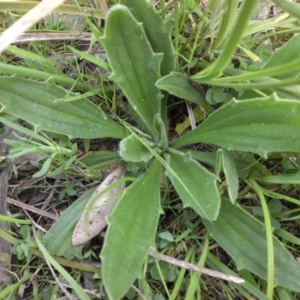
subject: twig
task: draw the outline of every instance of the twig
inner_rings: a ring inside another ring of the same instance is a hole
[[[55,215],[44,211],[40,209],[36,208],[32,206],[21,202],[11,198],[6,197],[6,202],[22,208],[25,210],[27,210],[35,213],[49,218],[54,220],[58,220],[58,217]]]
[[[47,231],[35,222],[26,210],[24,211],[27,216],[31,221],[34,226],[38,229],[44,233],[48,232]]]
[[[41,208],[41,210],[43,210],[44,211],[48,206],[53,197],[54,193],[54,189],[53,187],[50,191],[49,195],[46,198]],[[58,183],[59,180],[57,179],[55,179],[54,186]]]
[[[77,40],[90,41],[93,34],[89,33],[74,32],[66,33],[59,32],[55,33],[51,33],[37,32],[35,33],[24,33],[19,36],[14,42],[20,42],[35,41],[56,40]]]
[[[192,103],[187,102],[187,108],[190,120],[192,130],[194,130],[196,128],[196,124],[193,111],[191,104]]]
[[[135,290],[138,295],[144,300],[147,300],[146,296],[143,294],[141,292],[136,286],[132,285],[131,284],[131,288]]]
[[[243,279],[239,278],[216,271],[206,268],[202,267],[176,259],[172,257],[159,253],[156,251],[152,249],[151,248],[148,252],[149,255],[161,260],[165,261],[174,265],[176,265],[183,268],[188,269],[208,275],[213,277],[222,279],[224,280],[233,282],[238,283],[244,283]]]
[[[56,282],[63,292],[68,299],[73,300],[74,300],[73,296],[71,295],[63,285],[58,279],[51,265],[48,261],[49,260],[45,259],[46,263],[48,266]]]

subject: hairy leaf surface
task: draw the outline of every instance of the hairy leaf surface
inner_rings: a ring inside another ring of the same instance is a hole
[[[143,123],[143,127],[150,133],[155,136],[153,121],[155,114],[160,112],[161,96],[159,89],[154,85],[158,79],[161,59],[163,55],[154,53],[148,41],[145,33],[142,24],[137,22],[131,13],[129,9],[122,5],[114,5],[111,9],[107,17],[105,35],[102,41],[106,50],[109,62],[113,72],[111,79],[115,81],[122,90],[135,111]]]
[[[175,69],[175,57],[172,43],[170,34],[171,30],[171,24],[163,21],[154,8],[148,1],[142,0],[137,1],[135,0],[121,0],[120,3],[127,6],[130,10],[137,21],[142,22],[148,40],[152,48],[155,53],[164,53],[163,58],[161,64],[160,72],[162,76],[168,75],[172,71]]]
[[[121,299],[128,290],[133,282],[140,274],[144,260],[150,247],[154,245],[155,241],[155,236],[160,212],[161,212],[160,206],[159,181],[161,167],[159,161],[154,161],[150,168],[130,186],[125,191],[122,197],[108,220],[109,227],[107,233],[104,246],[101,254],[103,265],[102,275],[109,298],[114,300]]]
[[[232,205],[229,201],[223,200],[221,206],[220,214],[217,220],[213,222],[204,221],[206,227],[214,238],[236,262],[238,269],[246,269],[266,280],[267,278],[267,248],[265,228],[264,225],[238,206]],[[300,263],[293,259],[291,255],[282,245],[274,236],[273,240],[275,259],[275,284],[300,293],[299,280],[300,282]]]
[[[199,127],[176,140],[171,145],[177,147],[195,143],[203,143],[214,144],[230,150],[250,151],[265,157],[271,152],[282,152],[286,151],[295,152],[300,152],[300,102],[292,100],[281,100],[274,94],[266,99],[255,99],[240,101],[234,99],[209,116]]]
[[[169,155],[167,156],[167,160],[169,167],[167,170],[167,176],[170,178],[184,205],[192,208],[202,217],[209,220],[215,220],[218,215],[220,204],[220,200],[216,184],[217,177],[208,171],[192,158],[190,153],[183,153],[176,151],[170,149]]]
[[[126,136],[125,129],[113,121],[98,107],[91,102],[86,100],[82,100],[66,102],[54,102],[55,100],[67,97],[67,92],[50,81],[43,83],[17,77],[0,77],[0,103],[3,107],[2,110],[7,113],[24,120],[34,125],[36,131],[44,130],[67,135],[71,138],[96,138],[107,137],[122,138]]]

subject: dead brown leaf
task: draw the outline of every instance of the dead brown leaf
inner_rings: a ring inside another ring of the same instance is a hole
[[[97,195],[98,195],[105,189],[118,180],[124,176],[125,168],[119,167],[110,173],[100,185],[93,194],[91,198],[88,202],[77,224],[73,233],[72,240],[72,244],[76,246],[80,245],[88,241],[103,230],[107,223],[106,217],[110,215],[114,208],[121,194],[125,187],[125,183],[120,184],[115,187],[111,188],[108,192],[101,196],[97,199]]]

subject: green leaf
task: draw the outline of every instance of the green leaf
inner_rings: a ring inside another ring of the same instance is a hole
[[[131,134],[130,136],[122,140],[119,145],[119,153],[123,160],[130,162],[147,162],[151,159],[153,155],[147,148],[143,143],[149,143],[144,139],[139,138],[136,134]]]
[[[255,99],[239,101],[234,99],[209,116],[199,127],[176,140],[172,144],[173,147],[177,147],[197,143],[205,143],[214,144],[230,150],[248,151],[253,152],[265,157],[271,152],[283,152],[287,151],[294,152],[299,152],[300,146],[300,102],[292,100],[279,100],[275,93],[267,99]]]
[[[232,98],[232,97],[229,93],[224,91],[224,87],[213,86],[207,90],[206,93],[206,101],[212,105],[229,102]]]
[[[296,18],[300,19],[300,5],[294,2],[293,2],[286,0],[274,0],[272,1],[276,4],[291,15],[292,16],[296,17]]]
[[[300,238],[295,236],[295,235],[283,229],[277,229],[275,232],[277,236],[278,236],[284,240],[286,243],[286,241],[296,245],[300,246]]]
[[[162,58],[162,54],[154,54],[145,34],[142,24],[138,23],[127,8],[122,5],[116,5],[111,8],[108,14],[106,22],[105,36],[101,40],[106,50],[109,62],[113,72],[111,79],[118,84],[122,90],[135,111],[139,115],[139,119],[143,121],[145,129],[155,137],[153,121],[155,114],[160,112],[161,95],[159,90],[154,84],[158,80],[160,64]]]
[[[278,199],[274,198],[273,200],[272,198],[268,204],[269,210],[271,214],[275,214],[280,212],[281,211],[283,206],[282,205],[281,201]]]
[[[300,180],[300,174],[298,173],[294,174],[290,174],[276,175],[256,176],[256,180],[259,181],[267,183],[276,184],[299,184]],[[260,175],[259,173],[258,175]],[[255,177],[254,175],[253,177]]]
[[[299,65],[300,55],[298,50],[300,46],[300,36],[299,34],[292,37],[291,39],[284,43],[284,45],[275,51],[270,58],[263,67],[262,70],[267,70],[270,68],[278,67],[278,71],[282,71],[278,74],[280,75],[272,76],[278,79],[296,78],[299,74],[299,68],[295,69],[290,72],[284,72],[283,67],[286,64],[292,65],[294,60],[294,67]],[[300,10],[300,7],[299,3],[298,6]]]
[[[285,80],[291,79],[296,79],[299,73],[299,69],[298,66],[300,61],[300,57],[298,49],[300,42],[300,35],[295,35],[281,47],[274,52],[270,57],[268,61],[263,65],[261,69],[253,72],[241,72],[241,70],[236,70],[236,75],[221,78],[214,81],[214,83],[221,83],[225,84],[231,82],[237,82],[239,85],[241,81],[252,80],[258,80],[257,83],[261,82],[261,83],[269,81],[269,87],[267,83],[264,88],[267,90],[270,89],[270,85],[274,80],[278,79]],[[252,94],[259,95],[252,90],[247,92],[248,96]],[[294,89],[296,93],[298,89]],[[277,88],[275,84],[274,89]],[[277,83],[281,83],[278,80]],[[246,97],[250,98],[249,96]]]
[[[54,103],[55,99],[60,99],[70,95],[64,90],[55,85],[51,80],[44,83],[32,81],[27,79],[16,77],[0,77],[0,103],[3,107],[2,110],[7,113],[24,120],[34,125],[36,131],[44,130],[67,135],[71,138],[94,138],[107,137],[122,138],[126,136],[125,129],[113,121],[98,107],[91,102],[86,100]]]
[[[120,3],[128,7],[137,21],[143,23],[143,27],[148,40],[152,48],[155,53],[163,53],[163,58],[161,64],[160,72],[162,76],[167,75],[175,69],[175,57],[173,49],[173,45],[171,39],[171,27],[169,23],[163,21],[154,8],[148,1],[142,0],[137,1],[135,0],[120,0]]]
[[[38,172],[33,175],[33,178],[39,178],[45,175],[48,171],[52,163],[53,158],[55,157],[55,153],[54,152],[51,156],[46,159],[41,168]]]
[[[101,59],[101,57],[97,57],[88,53],[87,52],[78,50],[72,47],[69,47],[71,51],[80,57],[86,60],[99,67],[101,69],[99,70],[103,69],[106,71],[110,71],[108,63]],[[105,74],[104,71],[103,73]]]
[[[112,213],[108,220],[109,226],[101,255],[103,264],[103,269],[102,274],[106,290],[110,299],[117,300],[122,298],[128,290],[134,281],[140,274],[144,260],[150,247],[154,245],[155,239],[155,235],[159,217],[161,210],[160,205],[159,180],[161,167],[159,162],[155,160],[151,167],[127,189]]]
[[[171,74],[162,78],[157,81],[156,86],[161,89],[166,91],[171,94],[183,99],[190,101],[197,104],[202,107],[208,112],[212,112],[213,108],[207,103],[205,99],[197,90],[192,84],[188,77],[184,74],[175,72],[172,72]]]
[[[162,232],[159,234],[159,236],[160,238],[170,242],[173,242],[174,241],[174,237],[173,236],[170,232],[166,231]]]
[[[52,64],[51,60],[50,59],[45,57],[45,56],[34,53],[31,51],[26,50],[13,45],[6,47],[6,51],[11,53],[20,58],[23,58],[26,62],[26,60],[37,61],[44,62],[42,63]]]
[[[13,75],[17,75],[23,77],[41,80],[49,80],[50,77],[54,82],[72,88],[80,89],[85,91],[89,91],[93,88],[88,83],[80,81],[74,79],[69,77],[65,74],[61,75],[53,72],[54,73],[48,72],[40,71],[36,69],[24,67],[24,65],[14,65],[10,64],[0,63],[1,74]],[[100,92],[102,90],[106,92],[111,89],[109,88],[108,90],[107,86],[106,88],[97,90]]]
[[[183,153],[170,148],[169,154],[165,157],[169,166],[166,173],[172,182],[184,205],[184,207],[188,206],[194,209],[202,217],[209,220],[215,220],[218,215],[220,204],[220,200],[216,183],[217,177],[208,171],[192,158],[190,153]]]
[[[76,256],[77,252],[77,248],[74,247],[71,240],[73,233],[74,228],[82,213],[88,201],[91,197],[94,191],[94,189],[87,192],[79,198],[62,213],[60,217],[51,228],[47,232],[43,237],[43,241],[48,252],[54,255],[61,256],[65,257],[70,260]]]
[[[203,221],[205,225],[213,237],[236,262],[238,269],[246,269],[264,279],[267,280],[267,248],[265,228],[263,224],[254,218],[240,207],[232,204],[228,201],[224,200],[222,203],[218,219],[214,222]],[[289,289],[296,292],[300,292],[300,288],[299,284],[300,278],[300,263],[293,259],[291,255],[275,237],[273,237],[273,242],[275,258],[275,284]]]
[[[220,149],[222,160],[222,165],[225,176],[227,183],[227,187],[229,198],[233,204],[236,200],[238,195],[238,191],[239,185],[238,176],[235,162],[234,157],[231,152],[230,152],[225,149]]]
[[[215,40],[211,43],[210,47],[210,51],[213,49],[218,49],[222,48],[222,44],[229,38],[227,37],[231,34],[230,30],[231,31],[233,26],[236,21],[237,15],[238,17],[237,12],[239,8],[239,0],[232,0],[224,2],[223,3],[223,9],[227,9],[221,14],[219,14],[218,10],[220,9],[216,8],[214,13],[217,14],[218,21],[216,22],[220,22],[219,31],[216,36]],[[216,4],[219,5],[218,1]]]

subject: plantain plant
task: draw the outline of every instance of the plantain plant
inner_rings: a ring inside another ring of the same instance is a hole
[[[268,296],[271,300],[274,286],[280,286],[299,293],[300,266],[277,238],[273,235],[264,190],[257,182],[267,180],[261,175],[255,179],[249,175],[252,162],[244,158],[250,152],[264,158],[273,153],[282,152],[300,152],[300,103],[297,99],[299,92],[290,86],[297,82],[298,71],[289,60],[277,60],[281,53],[288,53],[295,58],[294,63],[299,61],[297,47],[299,36],[295,36],[278,51],[272,55],[267,63],[256,72],[234,72],[233,67],[228,66],[242,38],[249,34],[248,22],[258,1],[244,1],[237,14],[224,20],[227,29],[215,39],[216,45],[224,45],[221,54],[212,64],[198,63],[201,71],[191,76],[177,70],[176,57],[171,38],[173,22],[165,22],[147,1],[122,0],[111,8],[106,18],[105,33],[100,42],[104,47],[112,73],[110,78],[121,90],[128,102],[124,107],[136,125],[131,125],[122,120],[117,122],[92,102],[84,100],[73,102],[54,102],[67,96],[67,92],[57,86],[51,81],[40,83],[17,77],[0,77],[2,112],[23,119],[34,125],[36,136],[38,132],[67,135],[70,139],[112,137],[120,140],[118,152],[103,158],[108,164],[114,162],[143,166],[145,172],[128,184],[113,212],[108,218],[108,228],[101,256],[103,266],[102,275],[106,291],[111,299],[121,299],[141,272],[143,264],[150,249],[155,247],[155,237],[162,208],[163,184],[170,182],[179,196],[184,206],[192,208],[201,218],[208,231],[235,261],[238,269],[245,269],[268,281]],[[66,210],[60,219],[44,237],[45,246],[52,254],[61,255],[71,258],[76,254],[76,250],[71,244],[72,229],[90,195],[91,190]],[[204,120],[193,130],[175,139],[169,140],[167,119],[168,99],[170,93],[200,107],[205,116]],[[216,86],[244,89],[242,94],[216,109],[194,87],[193,82]],[[263,209],[265,224],[256,219],[237,203],[240,178],[244,180],[258,195]],[[214,145],[218,151],[209,153],[193,150],[192,144]],[[222,172],[226,177],[226,192],[217,183]],[[239,6],[239,1],[230,1],[230,12],[236,12]],[[5,118],[1,118],[1,122],[21,130]],[[75,154],[59,148],[58,153]],[[257,298],[264,299],[263,294],[256,290]],[[235,33],[225,40],[230,29]],[[211,166],[214,172],[208,170],[203,163]],[[250,289],[245,275],[245,289]],[[18,85],[18,94],[13,85]]]

